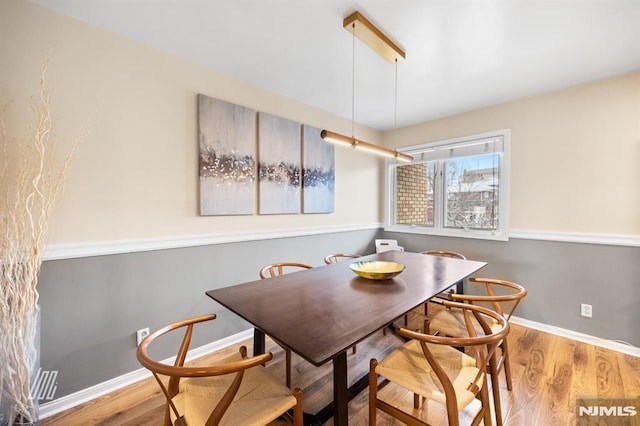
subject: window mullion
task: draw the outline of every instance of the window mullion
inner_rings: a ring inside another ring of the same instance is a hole
[[[435,162],[435,174],[434,197],[434,229],[442,229],[444,225],[444,205],[445,207],[444,197],[445,193],[444,188],[444,184],[445,180],[443,174],[444,172],[443,167],[444,161],[440,160]]]

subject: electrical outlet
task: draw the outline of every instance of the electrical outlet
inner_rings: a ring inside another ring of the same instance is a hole
[[[592,305],[586,304],[581,304],[581,316],[589,318],[592,318]]]
[[[149,328],[144,328],[136,331],[136,341],[138,346],[139,346],[143,339],[149,335]]]

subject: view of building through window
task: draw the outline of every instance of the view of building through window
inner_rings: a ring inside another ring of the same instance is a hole
[[[497,229],[499,219],[498,214],[499,180],[498,166],[499,162],[498,153],[484,155],[458,158],[445,161],[445,166],[446,186],[445,184],[446,214],[445,227],[468,229],[478,229],[493,230]]]
[[[443,235],[465,235],[476,234],[482,238],[504,238],[508,224],[507,196],[508,188],[508,144],[509,130],[497,132],[415,147],[409,152],[415,157],[411,164],[389,163],[389,189],[387,201],[389,206],[386,229],[404,232],[413,232]]]
[[[396,170],[397,176],[396,180],[397,184],[396,191],[396,224],[434,226],[434,162],[398,166]]]

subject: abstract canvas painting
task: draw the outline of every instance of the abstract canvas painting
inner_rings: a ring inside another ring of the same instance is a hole
[[[256,111],[251,109],[199,94],[198,101],[199,151],[200,205],[200,215],[232,215],[255,214],[256,147]]]
[[[334,213],[334,206],[335,164],[334,145],[321,139],[320,134],[321,130],[311,126],[303,125],[303,170],[302,174],[303,190],[303,213]]]
[[[259,182],[259,214],[282,214],[301,213],[301,127],[299,123],[265,113],[258,112],[258,128],[259,164],[258,168]]]

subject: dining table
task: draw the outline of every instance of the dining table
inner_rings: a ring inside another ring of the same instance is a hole
[[[348,401],[366,386],[366,375],[349,389],[347,381],[347,351],[351,347],[433,297],[458,283],[485,266],[485,262],[426,255],[404,251],[386,251],[332,264],[319,266],[262,280],[258,280],[207,291],[209,297],[254,326],[254,355],[265,352],[265,334],[315,366],[320,366],[331,361],[333,365],[333,401],[318,413],[305,415],[305,423],[321,424],[333,417],[336,426],[348,425]],[[397,262],[405,266],[404,271],[391,279],[373,280],[356,275],[350,267],[351,263],[369,261]]]

